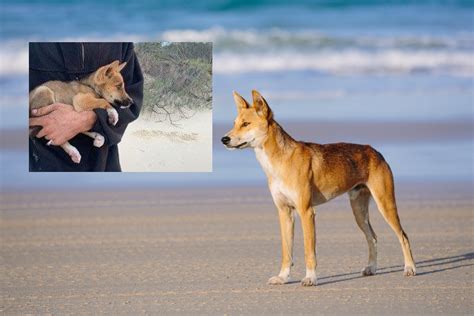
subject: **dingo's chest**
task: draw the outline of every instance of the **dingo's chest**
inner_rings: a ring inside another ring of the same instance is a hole
[[[282,203],[293,206],[296,206],[297,195],[296,190],[287,184],[285,182],[284,176],[278,168],[275,168],[263,149],[256,148],[255,150],[257,159],[261,165],[266,175],[269,180],[270,189],[273,199],[277,202]]]

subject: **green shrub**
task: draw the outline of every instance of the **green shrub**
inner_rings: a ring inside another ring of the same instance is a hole
[[[160,121],[169,121],[172,125],[177,121],[191,117],[196,111],[212,109],[212,43],[181,42],[177,43],[162,42],[160,43],[136,43],[135,48],[144,76],[144,100],[141,115],[148,119]]]

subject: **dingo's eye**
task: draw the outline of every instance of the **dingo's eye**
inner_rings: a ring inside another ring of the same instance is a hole
[[[250,122],[243,122],[241,126],[241,127],[245,127],[251,124]]]
[[[117,89],[120,89],[118,90],[122,89],[122,85],[117,85],[117,87],[116,85]]]

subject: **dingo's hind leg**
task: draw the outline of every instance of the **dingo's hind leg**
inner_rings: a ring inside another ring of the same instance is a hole
[[[30,92],[29,97],[29,106],[30,110],[39,108],[55,103],[55,96],[53,91],[49,88],[45,86],[39,86]],[[38,126],[28,128],[30,136],[36,136],[41,129],[42,128]]]
[[[100,134],[96,132],[83,132],[82,134],[86,135],[93,139],[94,140],[93,145],[96,147],[102,147],[105,141],[105,137]]]
[[[78,150],[68,142],[67,142],[60,146],[65,150],[65,151],[71,158],[72,161],[79,164],[81,160],[81,156]]]
[[[409,240],[400,223],[395,199],[393,178],[391,170],[387,163],[383,162],[382,164],[378,165],[369,178],[367,185],[378,207],[379,211],[398,237],[404,257],[404,276],[414,276],[416,273],[416,269],[412,254]]]
[[[55,95],[53,91],[49,88],[45,86],[40,86],[30,92],[29,97],[29,102],[30,110],[33,109],[39,108],[55,103]]]
[[[362,275],[367,276],[371,275],[375,275],[377,266],[377,239],[376,235],[371,226],[369,218],[369,214],[368,209],[371,195],[369,189],[364,185],[360,185],[355,188],[349,192],[349,196],[351,205],[355,219],[357,224],[364,234],[367,241],[369,252],[368,265],[362,271]]]

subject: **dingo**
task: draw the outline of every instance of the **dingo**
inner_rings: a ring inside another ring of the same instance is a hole
[[[415,264],[411,252],[409,240],[402,228],[398,216],[394,193],[394,185],[391,169],[380,153],[368,145],[342,143],[322,145],[293,140],[274,119],[272,112],[264,98],[254,89],[252,107],[240,95],[234,92],[234,98],[238,112],[233,128],[220,140],[229,149],[254,148],[257,157],[268,179],[268,184],[279,215],[282,241],[281,245],[282,255],[280,274],[269,279],[268,284],[284,284],[288,282],[293,261],[294,209],[300,215],[303,229],[306,270],[306,277],[300,282],[304,286],[316,285],[315,221],[314,206],[322,204],[348,191],[352,208],[357,224],[365,235],[369,249],[368,266],[361,271],[364,276],[376,274],[377,261],[376,236],[370,224],[368,209],[370,196],[374,198],[380,212],[396,234],[401,245],[404,257],[404,276],[412,276],[416,274]]]
[[[108,120],[111,125],[115,126],[119,119],[117,110],[113,107],[127,108],[134,102],[125,91],[123,78],[120,72],[125,66],[126,62],[120,64],[118,60],[101,67],[96,71],[85,78],[79,81],[64,82],[60,81],[49,81],[37,87],[30,92],[29,97],[29,101],[30,109],[40,108],[57,102],[72,105],[75,111],[79,112],[98,108],[102,108],[106,110],[108,114]],[[62,147],[75,163],[80,163],[81,156],[78,150],[67,141]],[[94,132],[85,132],[84,134],[94,139],[93,146],[100,147],[103,145],[105,140],[103,136]]]

